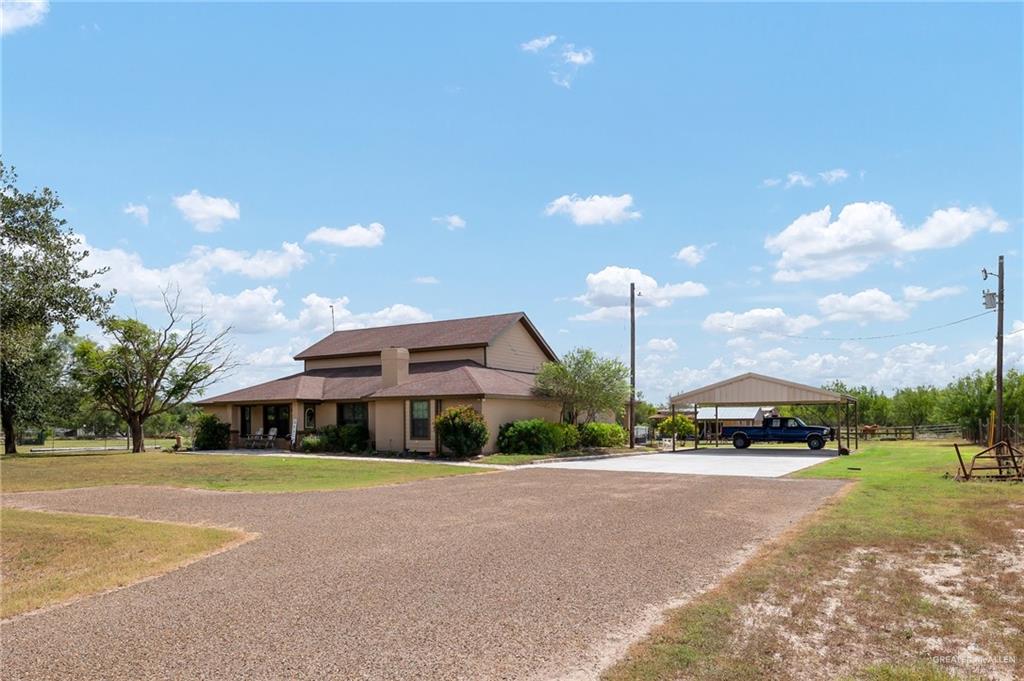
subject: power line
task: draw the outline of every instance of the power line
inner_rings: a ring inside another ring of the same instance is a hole
[[[810,336],[786,334],[770,334],[786,338],[817,341],[830,341],[837,342],[874,340],[887,339],[915,335],[949,327],[969,321],[995,312],[995,310],[987,310],[984,312],[942,324],[912,331],[882,335],[854,337]],[[734,327],[728,327],[734,331],[742,331]],[[1013,332],[1016,333],[1024,329]]]

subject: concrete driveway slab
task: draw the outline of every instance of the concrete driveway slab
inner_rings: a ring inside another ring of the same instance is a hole
[[[610,471],[636,473],[655,473],[776,478],[827,460],[832,457],[808,454],[807,451],[775,449],[753,454],[746,450],[741,455],[733,449],[709,449],[696,453],[686,452],[662,453],[603,459],[557,462],[531,465],[536,467],[578,470]]]
[[[165,488],[113,487],[4,495],[4,505],[242,527],[261,536],[237,548],[130,587],[2,623],[3,679],[522,679],[592,678],[653,624],[659,612],[683,597],[710,587],[764,541],[782,532],[840,488],[840,481],[675,476],[559,470],[528,470],[463,476],[378,488],[291,494],[232,493]]]

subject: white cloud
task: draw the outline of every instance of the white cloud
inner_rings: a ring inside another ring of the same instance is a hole
[[[799,335],[820,324],[820,320],[810,315],[789,316],[781,308],[756,308],[740,313],[728,311],[709,314],[702,323],[702,327],[705,331],[731,333],[759,333],[766,336],[779,335]]]
[[[433,276],[418,276],[413,279],[414,283],[425,285],[435,285],[440,283],[440,281],[437,277]]]
[[[301,269],[311,258],[297,243],[283,242],[280,251],[266,250],[259,250],[250,255],[249,252],[222,248],[211,249],[204,246],[194,246],[190,253],[192,266],[207,270],[218,270],[222,272],[239,274],[251,278],[277,278],[287,276],[293,270]]]
[[[442,223],[446,225],[448,229],[452,231],[465,228],[467,224],[465,220],[459,214],[453,214],[451,215],[446,215],[442,217],[436,217],[432,218],[432,221],[438,223]]]
[[[565,43],[562,48],[559,62],[554,65],[550,73],[553,82],[563,88],[570,89],[574,80],[582,67],[593,63],[595,57],[592,48],[577,49],[573,43]]]
[[[833,222],[830,207],[800,216],[780,232],[767,238],[764,244],[768,251],[779,254],[774,277],[775,281],[794,282],[815,279],[835,280],[862,272],[884,257],[911,251],[951,247],[961,243],[975,233],[986,229],[993,232],[1004,231],[1008,225],[991,210],[973,207],[963,210],[956,208],[936,211],[917,229],[906,229],[890,205],[880,202],[860,202],[846,205]]]
[[[520,48],[522,51],[534,53],[541,52],[554,43],[557,39],[557,35],[548,35],[544,36],[541,36],[520,44]]]
[[[673,352],[677,350],[678,346],[674,339],[670,338],[651,338],[647,344],[647,348],[654,351],[663,352]]]
[[[217,231],[225,220],[237,220],[240,216],[240,209],[239,204],[226,198],[202,195],[198,190],[194,189],[187,194],[173,197],[173,202],[186,220],[193,224],[198,231],[205,232]]]
[[[306,235],[306,241],[318,242],[340,247],[351,248],[361,247],[370,248],[382,245],[386,232],[384,227],[380,223],[374,222],[367,227],[357,224],[349,226],[343,229],[322,226]]]
[[[570,43],[565,45],[562,53],[563,59],[566,64],[571,64],[577,66],[583,66],[592,63],[594,59],[593,51],[589,48],[584,48],[580,50],[576,50],[575,45]]]
[[[250,352],[242,357],[241,364],[248,369],[252,367],[263,368],[276,368],[285,367],[292,368],[296,366],[294,356],[313,343],[310,339],[293,339],[286,345],[267,346],[255,351]]]
[[[819,310],[831,321],[854,321],[864,324],[870,321],[901,321],[907,319],[910,313],[910,306],[896,301],[888,294],[876,288],[871,288],[849,296],[842,293],[831,294],[820,298],[817,302]]]
[[[825,183],[829,185],[835,184],[846,180],[849,176],[848,172],[841,167],[817,173]]]
[[[633,197],[629,194],[623,194],[618,196],[608,195],[594,195],[584,198],[576,194],[560,196],[547,205],[545,211],[546,215],[567,214],[576,225],[592,225],[608,223],[618,223],[628,220],[640,219],[641,213],[632,209],[633,205]]]
[[[128,203],[123,209],[123,213],[134,217],[144,225],[149,225],[149,207],[143,204]]]
[[[629,319],[629,308],[620,306],[618,307],[604,307],[596,308],[588,312],[571,316],[569,321],[581,321],[585,322],[596,321],[596,322],[607,321],[625,320]],[[636,310],[636,317],[641,317],[646,315],[646,311],[641,308]]]
[[[0,4],[0,34],[5,35],[12,33],[20,29],[29,27],[42,23],[49,10],[49,0],[3,0]]]
[[[202,309],[214,322],[224,326],[230,326],[236,331],[242,333],[254,333],[284,329],[290,324],[284,312],[285,304],[278,296],[278,290],[274,287],[259,286],[253,289],[246,289],[236,294],[210,293],[204,292],[192,306],[193,310]]]
[[[349,308],[349,298],[345,296],[338,298],[331,298],[312,293],[302,298],[303,307],[296,321],[296,327],[305,332],[329,332],[331,328],[331,305],[334,305],[334,321],[336,330],[342,330],[431,321],[432,315],[416,307],[404,304],[395,304],[370,313],[354,313]]]
[[[705,259],[709,250],[717,244],[712,243],[701,247],[694,245],[688,245],[679,250],[673,257],[691,266],[696,266]]]
[[[972,207],[965,211],[956,207],[943,210],[936,210],[917,230],[907,230],[896,242],[896,246],[902,250],[913,251],[951,247],[963,242],[976,232],[986,230],[993,232],[1003,232],[1008,228],[1008,224],[1002,220],[990,209],[980,209]]]
[[[814,181],[803,173],[797,171],[793,171],[788,173],[786,178],[785,187],[787,189],[795,186],[807,188],[814,186]]]
[[[232,326],[239,333],[252,333],[285,328],[290,322],[284,313],[285,305],[274,287],[259,286],[232,293],[215,292],[211,287],[214,273],[238,274],[252,278],[282,277],[306,263],[309,257],[297,244],[283,243],[281,251],[260,250],[254,254],[226,249],[210,249],[199,246],[192,249],[188,258],[164,267],[146,267],[140,255],[117,248],[105,249],[92,246],[81,236],[82,247],[90,252],[84,264],[89,269],[108,267],[108,271],[95,278],[104,290],[117,289],[119,299],[128,301],[138,308],[161,310],[163,306],[162,292],[169,291],[172,296],[180,290],[179,304],[182,312],[192,316],[203,313],[218,327]]]
[[[573,299],[593,310],[573,317],[574,321],[600,321],[628,317],[629,293],[629,283],[635,283],[637,294],[636,303],[638,314],[643,314],[643,308],[657,307],[662,308],[670,306],[675,299],[704,296],[709,292],[703,284],[690,281],[676,284],[659,285],[657,280],[637,269],[614,266],[609,266],[596,273],[589,273],[586,278],[587,291]]]
[[[310,334],[331,330],[330,304],[334,303],[337,328],[357,328],[431,320],[431,314],[410,305],[394,304],[372,312],[352,312],[347,297],[332,299],[313,293],[302,298],[303,307],[295,319],[287,316],[287,306],[276,287],[260,286],[230,293],[212,290],[213,274],[217,272],[252,277],[280,277],[308,262],[308,254],[295,243],[283,242],[281,251],[260,250],[252,254],[224,249],[193,248],[188,259],[160,268],[147,267],[138,254],[118,249],[102,249],[91,246],[82,238],[82,246],[91,252],[85,262],[87,268],[109,267],[109,271],[96,278],[104,289],[117,288],[119,299],[140,308],[162,310],[162,292],[180,290],[180,310],[188,315],[204,314],[218,328],[229,326],[243,334],[290,330]]]
[[[903,296],[906,301],[912,303],[932,301],[937,299],[959,295],[967,290],[961,286],[950,286],[931,289],[924,287],[913,285],[903,287]]]
[[[762,187],[767,188],[775,187],[781,184],[782,180],[778,178],[765,178],[761,184]]]

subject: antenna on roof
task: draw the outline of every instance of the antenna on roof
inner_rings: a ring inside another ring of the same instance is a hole
[[[335,324],[335,319],[334,306],[335,305],[331,304],[329,306],[331,311],[332,327],[332,333],[336,331]]]

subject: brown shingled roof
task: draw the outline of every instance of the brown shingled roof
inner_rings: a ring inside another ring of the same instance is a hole
[[[533,395],[534,375],[530,374],[484,367],[469,360],[419,363],[410,365],[410,376],[407,382],[383,390],[381,384],[381,366],[373,366],[311,370],[202,400],[197,404],[215,404],[251,402],[349,400],[428,396],[501,396],[528,397]]]
[[[534,374],[530,374],[483,367],[474,363],[466,363],[465,365],[442,371],[426,373],[421,376],[410,375],[410,380],[395,386],[381,389],[372,394],[371,398],[421,397],[444,396],[502,396],[529,397],[533,396]]]
[[[411,324],[338,331],[331,334],[296,355],[295,360],[376,353],[387,347],[401,347],[411,350],[417,350],[462,347],[485,346],[511,325],[522,320],[539,345],[555,360],[556,356],[523,312]]]

